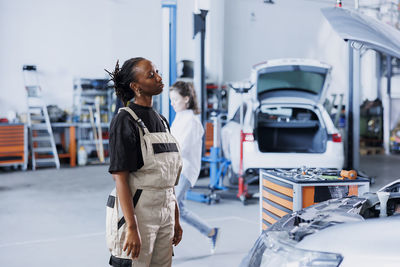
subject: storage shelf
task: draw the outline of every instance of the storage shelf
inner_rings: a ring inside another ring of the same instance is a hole
[[[79,140],[80,145],[91,145],[91,144],[95,145],[95,144],[99,142],[97,142],[94,140]],[[108,144],[109,142],[109,140],[107,139],[103,139],[102,142],[104,144]]]
[[[91,152],[96,151],[95,145],[99,143],[94,140],[95,134],[99,135],[98,123],[95,121],[94,127],[90,122],[90,109],[92,109],[94,118],[96,119],[100,119],[101,123],[100,124],[102,135],[104,137],[101,143],[103,147],[105,155],[108,155],[108,131],[113,113],[112,108],[115,102],[114,89],[107,84],[109,80],[103,79],[91,79],[82,78],[74,80],[74,116],[78,122],[76,122],[77,126],[77,147],[84,146],[88,155],[94,154]],[[100,114],[97,113],[96,104],[96,97],[100,97]],[[96,163],[99,158],[91,156],[88,157],[88,162],[92,162]]]
[[[90,105],[84,104],[86,105],[81,105],[81,109],[84,109],[89,110],[91,107],[94,113],[96,108],[95,105]],[[109,108],[110,107],[104,106],[100,106],[100,110],[108,110]]]
[[[82,90],[80,94],[82,96],[107,96],[108,92],[107,90]]]
[[[92,128],[92,125],[90,123],[82,122],[83,123],[79,123],[78,126],[78,127],[83,128]],[[110,124],[108,123],[103,123],[103,122],[99,125],[103,128],[109,128]],[[97,130],[97,123],[95,123],[96,128]]]

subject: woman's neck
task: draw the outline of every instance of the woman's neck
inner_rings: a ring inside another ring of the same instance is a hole
[[[148,96],[143,96],[139,97],[135,97],[134,102],[136,104],[142,106],[148,107],[152,107],[153,102],[153,98]]]
[[[183,110],[182,110],[176,113],[186,113],[192,111],[191,109],[185,109]]]

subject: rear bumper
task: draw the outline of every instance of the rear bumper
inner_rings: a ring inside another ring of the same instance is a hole
[[[252,143],[244,143],[243,166],[245,170],[249,169],[270,168],[298,168],[304,166],[312,168],[331,168],[342,169],[344,162],[344,152],[342,143],[334,143],[330,141],[327,144],[327,150],[323,153],[261,153],[258,149],[258,145],[256,141]],[[232,159],[233,170],[237,173],[239,169],[239,158]]]

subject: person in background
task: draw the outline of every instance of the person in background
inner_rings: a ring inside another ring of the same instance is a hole
[[[177,245],[182,237],[182,229],[179,222],[179,210],[174,191],[174,187],[178,182],[182,166],[179,147],[175,139],[170,133],[169,126],[165,118],[153,109],[153,96],[160,94],[163,89],[162,79],[152,62],[140,57],[126,60],[121,69],[118,64],[110,75],[114,83],[116,94],[122,101],[125,107],[120,109],[118,113],[111,122],[109,143],[110,151],[110,162],[109,171],[116,182],[116,187],[110,195],[107,202],[106,235],[107,243],[111,256],[109,264],[113,266],[170,267],[172,263],[173,245]],[[133,97],[134,101],[127,105]]]
[[[186,208],[184,202],[186,193],[190,188],[194,186],[198,178],[200,171],[202,148],[202,138],[204,133],[204,129],[197,115],[199,112],[196,94],[192,83],[180,81],[176,81],[170,88],[170,96],[171,104],[177,114],[171,126],[171,133],[176,138],[181,150],[181,155],[183,163],[183,167],[178,185],[175,188],[176,195],[179,207],[181,219],[194,227],[211,240],[211,253],[214,253],[220,233],[220,229],[211,227],[206,223],[197,215]]]

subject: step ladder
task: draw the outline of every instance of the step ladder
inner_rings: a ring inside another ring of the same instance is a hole
[[[25,86],[27,94],[27,117],[29,132],[29,141],[31,150],[32,168],[34,170],[39,167],[50,167],[54,166],[59,170],[60,164],[52,130],[48,113],[47,108],[41,96],[41,89],[38,78],[37,69],[35,65],[24,65],[23,70]]]

